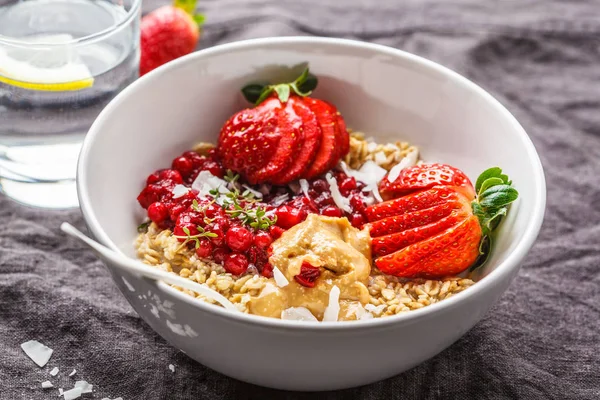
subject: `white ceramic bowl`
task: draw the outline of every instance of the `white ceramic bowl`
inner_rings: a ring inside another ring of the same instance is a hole
[[[327,323],[301,323],[233,313],[203,303],[166,286],[110,268],[116,285],[141,317],[166,340],[202,364],[239,380],[274,388],[310,391],[346,388],[366,384],[399,374],[441,352],[477,323],[505,291],[539,232],[545,208],[545,183],[542,167],[533,145],[523,128],[501,104],[479,87],[454,72],[432,62],[392,48],[346,40],[304,37],[259,39],[229,44],[198,52],[161,67],[134,83],[113,100],[99,116],[85,139],[78,166],[78,185],[81,208],[89,229],[99,242],[134,258],[133,240],[144,213],[135,200],[147,175],[159,168],[167,167],[175,156],[199,141],[215,141],[222,124],[231,114],[247,105],[238,91],[248,81],[296,77],[288,68],[308,61],[320,84],[314,95],[337,105],[351,128],[366,132],[382,142],[407,140],[419,146],[425,160],[449,163],[462,169],[473,179],[488,166],[501,166],[512,179],[521,196],[500,228],[492,256],[474,286],[445,301],[395,317],[355,322]]]

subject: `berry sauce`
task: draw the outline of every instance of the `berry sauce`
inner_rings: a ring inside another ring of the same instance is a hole
[[[233,275],[240,275],[252,271],[272,278],[272,267],[268,262],[269,249],[272,242],[280,237],[283,232],[305,220],[309,212],[334,217],[347,217],[353,226],[360,228],[366,221],[365,210],[367,206],[367,198],[362,190],[366,185],[339,171],[331,171],[337,182],[340,193],[349,200],[350,213],[340,209],[333,199],[329,185],[323,176],[308,182],[306,194],[295,185],[294,191],[291,186],[251,186],[237,178],[235,185],[241,193],[237,201],[238,206],[251,212],[260,209],[266,213],[266,223],[252,224],[256,219],[243,218],[248,214],[236,212],[236,206],[230,202],[218,203],[210,196],[200,196],[198,191],[191,188],[200,171],[208,171],[213,175],[223,179],[226,172],[212,150],[205,156],[188,150],[172,161],[171,169],[158,170],[146,178],[146,185],[136,200],[147,210],[148,218],[162,229],[170,229],[178,240],[196,252],[197,256],[220,264]],[[247,188],[263,193],[263,199],[248,199],[243,194]],[[188,188],[187,192],[174,195],[173,190],[178,184]],[[306,281],[310,284],[312,275],[307,273]]]

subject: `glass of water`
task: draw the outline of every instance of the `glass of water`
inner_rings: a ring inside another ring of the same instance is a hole
[[[96,117],[108,102],[120,91],[138,77],[139,63],[139,29],[141,0],[0,0],[0,192],[24,204],[47,208],[70,208],[78,205],[75,185],[76,163],[83,137]]]

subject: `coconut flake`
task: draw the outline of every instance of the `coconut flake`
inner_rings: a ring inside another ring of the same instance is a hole
[[[260,191],[255,190],[249,186],[245,184],[244,184],[241,186],[249,192],[252,193],[255,198],[262,199],[263,195]]]
[[[376,315],[380,315],[386,307],[385,303],[378,306],[374,306],[373,304],[366,304],[364,308],[371,313]]]
[[[80,397],[82,393],[82,389],[79,387],[74,387],[73,389],[63,392],[64,400],[74,400]]]
[[[59,397],[63,395],[64,391],[63,392],[63,388],[59,388],[58,391],[59,389]]]
[[[310,198],[308,193],[309,189],[309,185],[307,180],[305,179],[300,179],[299,182],[301,191],[303,192],[304,196],[307,196],[305,197]]]
[[[168,369],[169,367],[169,371],[170,369],[173,374],[175,372],[175,368],[173,364],[169,364]]]
[[[413,149],[413,150],[409,152],[404,158],[389,171],[388,178],[389,183],[394,183],[399,176],[401,171],[404,169],[415,165],[417,161],[418,157],[418,151]]]
[[[287,201],[289,196],[287,195],[289,194],[285,193],[275,197],[271,202],[271,204],[273,207],[277,207],[281,205]]]
[[[211,196],[210,191],[217,189],[219,193],[226,194],[231,192],[227,188],[227,182],[220,178],[215,176],[208,171],[205,170],[200,172],[192,184],[191,187],[199,192],[200,195],[205,197]]]
[[[374,154],[374,160],[378,165],[382,165],[386,163],[387,159],[387,158],[384,152],[382,151],[380,151]]]
[[[49,381],[45,381],[41,383],[42,388],[46,389],[48,388],[52,388],[53,386],[53,384]]]
[[[370,153],[371,152],[375,151],[377,147],[377,143],[373,142],[369,142],[367,145],[367,149]]]
[[[372,192],[374,197],[378,202],[382,202],[383,200],[380,194],[377,186],[375,186],[374,188],[373,186]]]
[[[59,370],[57,367],[55,367],[50,371],[50,375],[52,376],[56,376],[58,374]]]
[[[178,184],[174,186],[172,190],[173,197],[171,198],[175,199],[179,198],[185,195],[189,192],[189,188],[181,184]]]
[[[311,321],[318,322],[317,318],[305,307],[290,307],[290,308],[283,310],[281,314],[281,319],[284,320],[307,321]]]
[[[74,387],[75,388],[80,388],[82,394],[85,393],[91,393],[93,388],[93,385],[89,384],[87,381],[83,380],[79,381],[76,381]]]
[[[332,176],[331,172],[326,175],[326,180],[329,184],[332,198],[336,204],[337,207],[349,213],[353,211],[350,206],[349,200],[341,195],[336,179]]]
[[[273,277],[278,287],[284,287],[288,285],[289,283],[288,279],[287,279],[284,275],[278,268],[274,266],[273,269]]]
[[[40,367],[44,367],[49,360],[52,354],[53,350],[39,342],[35,340],[31,340],[20,345],[25,354]]]
[[[328,305],[324,311],[323,322],[330,321],[338,321],[338,317],[340,309],[339,301],[340,291],[339,287],[333,286],[330,291],[329,296],[329,301]]]
[[[76,370],[74,368],[73,370],[69,375],[69,377],[71,377],[75,375],[76,374]]]

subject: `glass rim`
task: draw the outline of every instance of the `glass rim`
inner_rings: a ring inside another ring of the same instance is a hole
[[[56,47],[89,44],[105,38],[121,28],[129,25],[136,16],[143,0],[132,0],[131,6],[124,18],[108,27],[99,31],[82,37],[59,43],[39,42],[32,42],[27,40],[14,38],[0,34],[0,43],[18,46],[27,48],[52,47]]]

